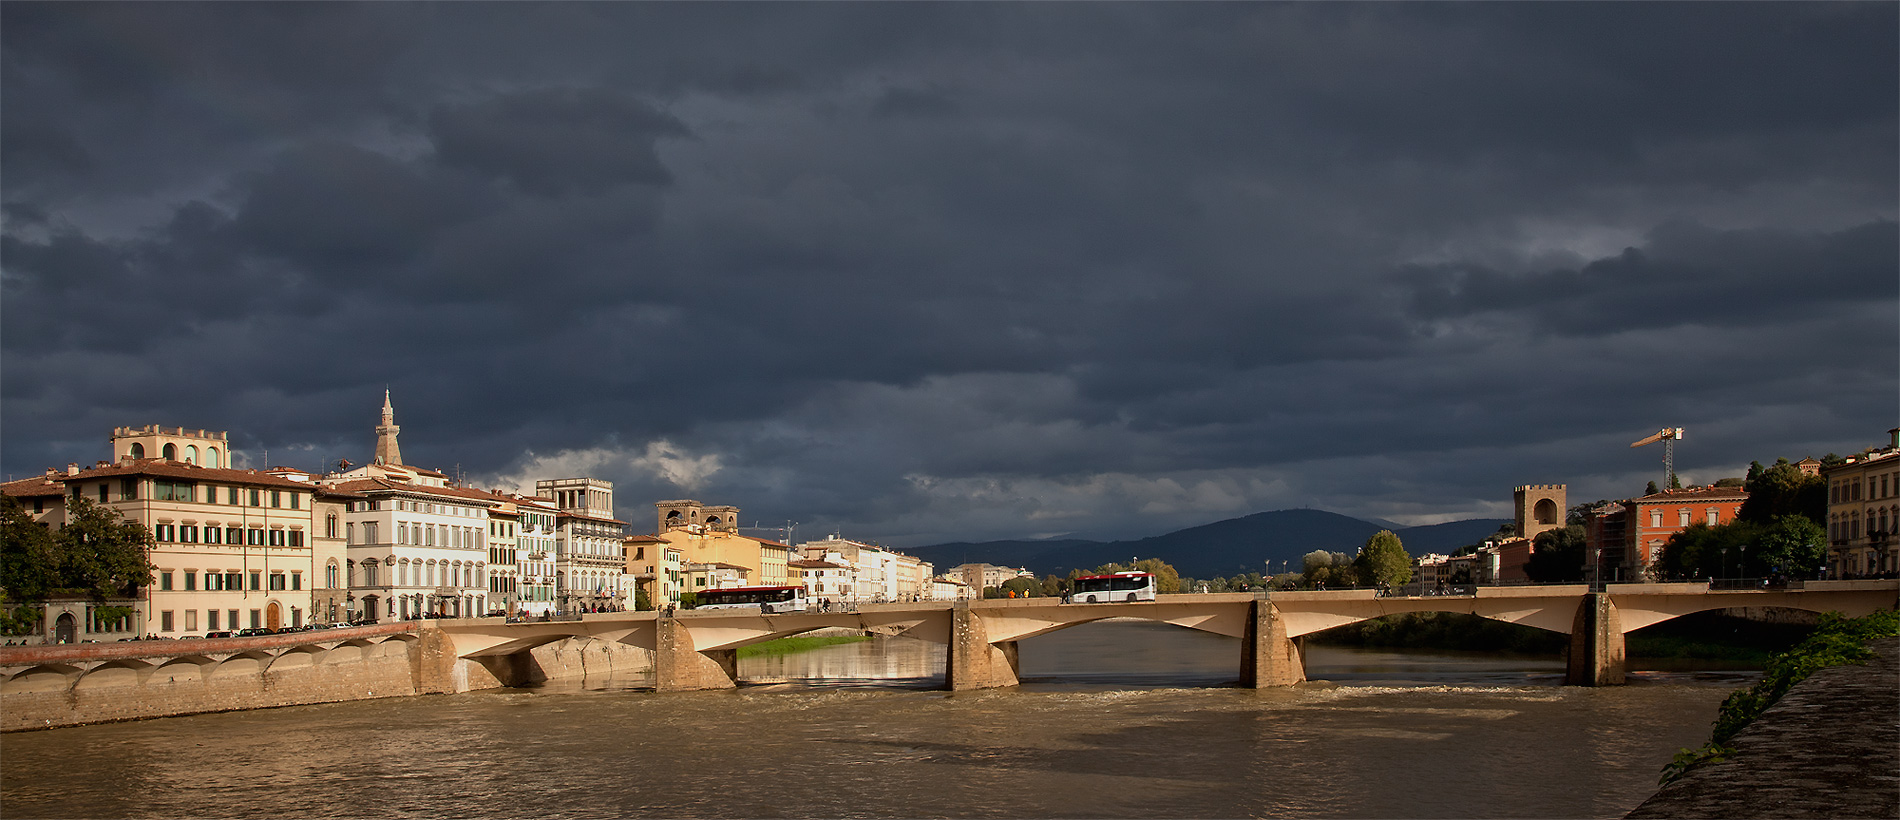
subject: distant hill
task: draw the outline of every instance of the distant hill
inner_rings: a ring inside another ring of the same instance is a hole
[[[1078,539],[957,542],[906,549],[908,553],[932,562],[939,571],[965,563],[978,562],[1025,567],[1039,575],[1065,575],[1071,570],[1136,558],[1162,558],[1186,576],[1200,578],[1262,572],[1296,568],[1306,553],[1321,549],[1352,554],[1374,533],[1390,527],[1322,510],[1295,509],[1259,513],[1136,540],[1105,542]],[[1410,553],[1445,552],[1482,540],[1505,521],[1498,519],[1475,519],[1427,526],[1395,529]]]

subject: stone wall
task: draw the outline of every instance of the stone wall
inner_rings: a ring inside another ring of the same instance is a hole
[[[418,625],[386,625],[333,633],[313,633],[183,642],[139,642],[0,649],[0,733],[177,715],[476,690],[573,677],[635,677],[653,672],[652,651],[586,638],[561,640],[513,657],[482,662],[457,658],[443,632]]]

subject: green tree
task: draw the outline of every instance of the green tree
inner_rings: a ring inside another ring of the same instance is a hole
[[[636,588],[635,595],[634,609],[637,611],[649,611],[654,609],[651,599],[648,592],[645,588]]]
[[[150,550],[155,546],[151,532],[142,525],[124,518],[118,511],[79,496],[67,498],[67,522],[57,533],[59,552],[58,569],[62,587],[77,591],[100,603],[109,598],[134,596],[138,588],[149,583],[155,568],[149,559]]]
[[[1007,580],[1002,584],[1000,590],[1005,596],[1009,593],[1013,592],[1017,598],[1036,597],[1041,594],[1041,585],[1038,580],[1028,577],[1016,577]]]
[[[1738,519],[1765,525],[1782,516],[1798,514],[1805,516],[1817,524],[1825,525],[1827,505],[1827,483],[1821,476],[1804,474],[1799,468],[1783,458],[1770,467],[1760,468],[1759,462],[1753,463],[1745,487],[1750,495],[1737,514]]]
[[[1785,515],[1777,518],[1768,526],[1762,529],[1757,540],[1758,550],[1750,550],[1749,565],[1763,568],[1770,574],[1799,578],[1812,577],[1826,560],[1827,541],[1825,529],[1804,515]]]
[[[27,514],[17,498],[0,496],[0,587],[10,604],[17,605],[43,602],[60,584],[57,540],[54,534]]]
[[[1539,533],[1532,542],[1532,552],[1523,570],[1531,580],[1544,583],[1578,581],[1586,579],[1587,539],[1585,529],[1579,525],[1571,525]]]
[[[1382,530],[1369,538],[1354,560],[1353,566],[1357,571],[1358,580],[1370,584],[1387,587],[1401,586],[1409,582],[1412,576],[1411,558],[1405,550],[1399,537],[1388,530]]]

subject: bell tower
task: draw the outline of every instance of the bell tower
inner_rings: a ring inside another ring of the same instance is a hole
[[[377,441],[374,459],[374,464],[394,466],[402,464],[397,436],[401,428],[393,422],[393,410],[389,390],[385,390],[385,400],[381,413],[381,423],[376,427]]]

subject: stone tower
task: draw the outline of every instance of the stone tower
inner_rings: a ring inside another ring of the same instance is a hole
[[[1514,489],[1515,521],[1519,536],[1533,540],[1538,533],[1564,527],[1567,510],[1567,485],[1556,484],[1552,485],[1530,485],[1520,486]]]
[[[393,466],[402,464],[397,437],[400,429],[393,421],[393,410],[389,390],[385,390],[385,402],[382,408],[381,423],[376,427],[377,441],[374,459],[375,464]]]

